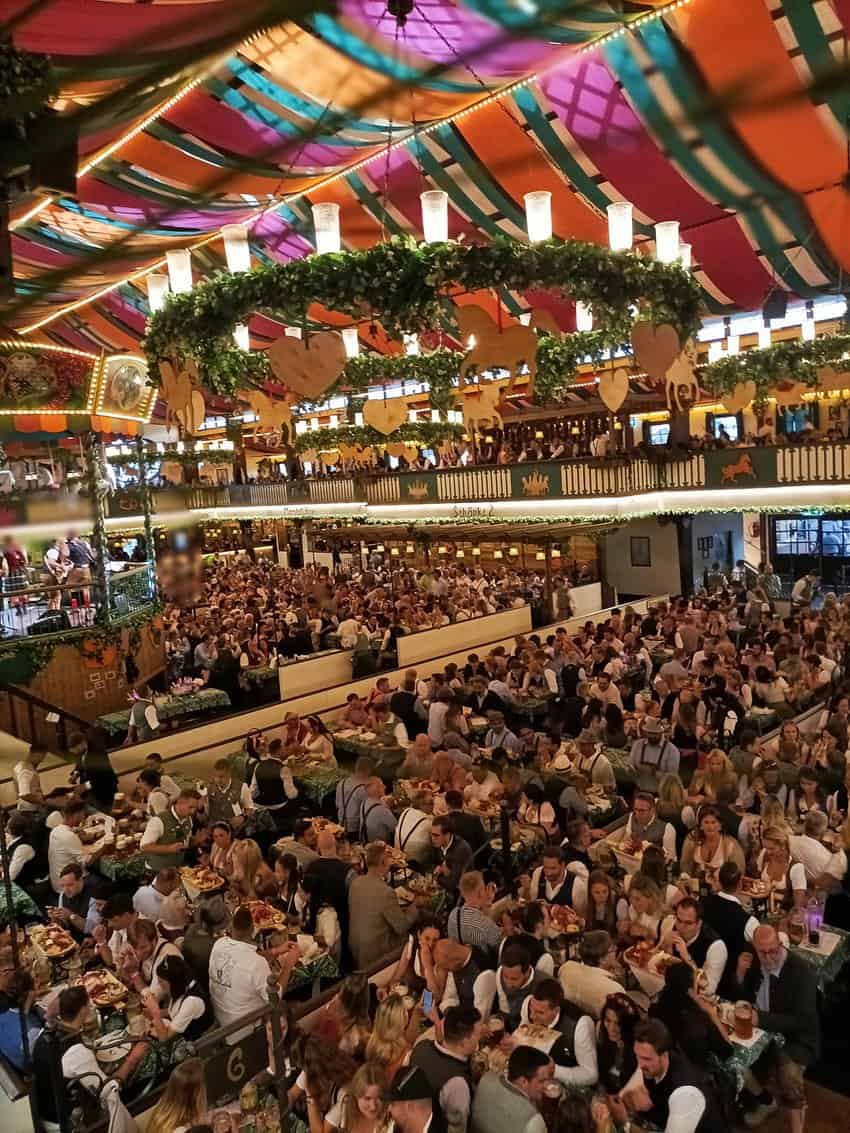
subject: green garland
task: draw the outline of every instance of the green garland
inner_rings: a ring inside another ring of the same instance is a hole
[[[175,449],[167,449],[162,452],[146,451],[144,457],[144,463],[147,468],[164,462],[173,463],[178,463],[184,466],[190,466],[200,462],[215,464],[232,464],[236,457],[236,452],[212,449],[199,451],[189,449],[179,452]],[[138,456],[135,451],[131,454],[122,454],[106,457],[110,465],[122,467],[137,467],[139,463]]]
[[[764,401],[780,382],[787,381],[803,384],[813,389],[818,388],[818,368],[842,361],[850,351],[850,334],[844,333],[820,337],[810,341],[798,339],[777,343],[767,348],[750,350],[720,360],[701,368],[701,384],[717,397],[730,392],[740,383],[752,381],[756,388],[756,401]]]
[[[344,391],[365,394],[370,386],[387,385],[403,381],[427,383],[430,391],[430,403],[433,408],[445,411],[453,406],[452,389],[457,380],[463,355],[456,350],[440,348],[429,353],[417,355],[395,355],[363,354],[349,360],[340,378],[322,398]]]
[[[513,290],[552,289],[592,305],[598,342],[612,347],[628,339],[633,305],[641,304],[641,317],[675,326],[684,341],[699,327],[700,289],[695,280],[678,265],[665,265],[630,252],[618,254],[593,243],[553,240],[530,245],[499,235],[484,245],[467,245],[459,242],[419,245],[411,237],[394,237],[365,251],[326,254],[262,266],[245,273],[219,273],[187,293],[171,295],[162,309],[151,317],[143,345],[149,364],[150,381],[159,384],[158,363],[180,350],[195,358],[206,386],[218,393],[233,395],[237,388],[256,383],[265,365],[232,345],[232,329],[258,310],[302,326],[309,306],[316,302],[359,321],[368,316],[381,323],[387,334],[395,338],[441,326],[445,296],[456,290],[471,292],[503,287]]]
[[[461,437],[465,427],[441,422],[405,422],[390,437],[369,426],[346,426],[334,429],[325,429],[300,434],[295,437],[294,447],[297,452],[303,452],[314,448],[320,451],[333,451],[341,445],[366,447],[398,443],[414,443],[422,447],[431,447],[449,437]]]

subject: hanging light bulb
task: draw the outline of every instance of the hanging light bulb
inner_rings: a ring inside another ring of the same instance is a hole
[[[350,359],[358,356],[360,352],[359,339],[359,335],[357,327],[346,327],[341,332],[345,350],[346,357]]]
[[[581,301],[577,301],[575,306],[576,324],[577,331],[585,332],[593,330],[593,316],[591,307],[587,304]]]
[[[811,300],[806,302],[805,309],[805,314],[802,323],[801,333],[803,341],[813,341],[816,336],[816,329],[814,317],[813,304]]]
[[[319,254],[339,252],[341,248],[339,214],[340,208],[338,204],[329,202],[312,205],[312,211],[314,223],[316,251]]]
[[[679,258],[681,265],[684,269],[690,271],[692,264],[692,245],[688,243],[680,243],[679,248]]]
[[[166,252],[167,267],[172,293],[183,293],[191,291],[193,285],[191,263],[191,252],[187,249],[180,249]]]
[[[624,201],[610,203],[607,209],[609,236],[609,245],[612,251],[624,251],[632,249],[633,237],[632,203]]]
[[[250,351],[250,336],[248,324],[238,324],[234,327],[233,338],[237,346],[244,351]]]
[[[765,319],[758,332],[758,347],[764,349],[770,347],[772,342],[772,334],[769,320]]]
[[[679,257],[680,242],[679,237],[679,221],[665,221],[655,224],[656,259],[660,262],[667,264],[674,263]]]
[[[448,195],[445,191],[437,190],[428,190],[420,193],[423,233],[425,243],[444,242],[448,240]]]
[[[420,347],[418,335],[414,333],[409,333],[402,336],[406,355],[411,356],[419,355],[420,351]]]
[[[527,231],[529,240],[533,243],[550,239],[552,235],[551,193],[547,191],[535,191],[524,195]]]
[[[163,308],[165,300],[169,293],[169,280],[167,275],[163,273],[152,273],[147,276],[147,285],[148,303],[151,313],[155,313]]]
[[[249,272],[251,268],[251,256],[246,227],[241,224],[229,224],[222,227],[222,232],[226,262],[229,272]]]
[[[520,324],[524,326],[529,326],[531,321],[531,312],[527,311],[520,314],[519,319]]]

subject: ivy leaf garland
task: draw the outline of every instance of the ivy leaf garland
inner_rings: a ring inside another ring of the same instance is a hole
[[[440,422],[406,422],[393,432],[391,438],[369,426],[347,426],[303,433],[295,437],[294,449],[300,453],[317,447],[320,451],[335,451],[340,445],[365,447],[384,446],[391,443],[412,443],[424,448],[432,447],[448,437],[460,437],[464,432],[464,426]]]
[[[685,340],[699,327],[700,290],[697,284],[683,268],[575,240],[550,240],[530,246],[500,235],[480,246],[451,242],[421,245],[407,236],[392,238],[367,250],[324,254],[258,267],[248,273],[219,273],[187,293],[172,295],[149,322],[144,343],[152,382],[159,384],[158,363],[178,350],[195,357],[206,385],[217,393],[232,396],[239,387],[261,383],[269,375],[264,355],[242,353],[232,342],[232,329],[257,310],[302,326],[309,307],[316,302],[360,322],[366,315],[380,322],[391,338],[439,327],[446,295],[504,287],[514,290],[546,287],[593,305],[597,352],[628,340],[632,306],[640,303],[642,317],[673,324]],[[448,397],[448,359],[441,355],[432,367],[439,399]],[[353,361],[344,373],[353,388],[361,372],[378,363]],[[557,348],[558,360],[567,360],[579,348]],[[411,359],[403,359],[406,374],[411,373]],[[556,384],[554,375],[544,387],[551,391]],[[402,365],[401,358],[387,365]]]
[[[700,383],[718,397],[730,392],[740,383],[751,381],[756,385],[756,402],[763,402],[781,382],[797,382],[817,389],[818,371],[821,367],[844,361],[850,353],[850,334],[845,333],[819,337],[810,341],[798,339],[778,343],[766,348],[748,350],[704,366],[700,373]]]

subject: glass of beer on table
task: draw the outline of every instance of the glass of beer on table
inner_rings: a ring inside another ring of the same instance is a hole
[[[736,1037],[743,1040],[748,1040],[752,1038],[753,1030],[753,1009],[751,1004],[745,1001],[739,1001],[734,1004],[733,1019],[733,1030]]]

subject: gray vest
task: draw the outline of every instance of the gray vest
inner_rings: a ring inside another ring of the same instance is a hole
[[[231,778],[229,786],[223,791],[213,784],[208,788],[207,799],[207,807],[210,823],[223,821],[230,822],[234,815],[234,808],[239,802],[241,795],[242,784]]]
[[[138,742],[145,742],[156,738],[159,733],[159,728],[154,729],[150,727],[145,716],[146,709],[152,702],[148,700],[139,700],[134,702],[131,708],[129,722],[136,730],[138,738]]]
[[[492,1072],[488,1072],[482,1077],[474,1096],[471,1119],[473,1133],[518,1133],[539,1111],[530,1100],[503,1077]]]
[[[192,833],[192,822],[190,818],[180,819],[175,815],[173,808],[169,807],[158,816],[163,825],[164,829],[161,841],[165,844],[170,844],[181,842],[186,846],[190,841]],[[150,856],[151,867],[157,870],[168,866],[179,867],[185,863],[185,851],[181,850],[177,853],[171,854],[165,854],[157,853]]]

